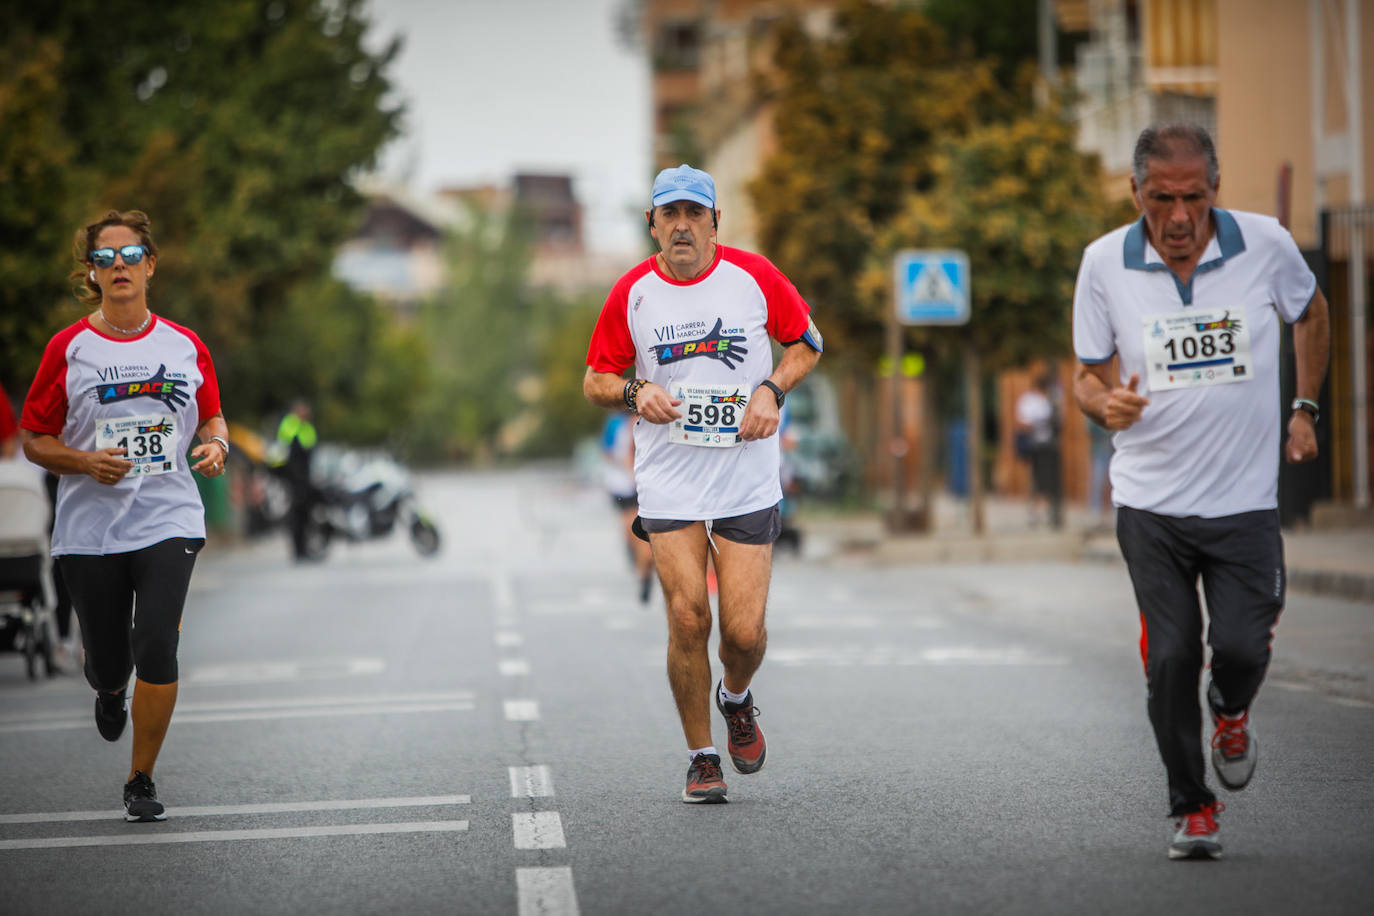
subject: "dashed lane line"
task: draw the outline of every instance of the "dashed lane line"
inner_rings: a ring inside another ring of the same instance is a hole
[[[515,848],[523,850],[540,849],[557,849],[566,848],[566,842],[559,813],[555,811],[541,811],[536,812],[512,813],[512,822]]]
[[[513,699],[504,701],[504,710],[505,718],[509,721],[537,721],[540,717],[539,703],[535,700],[529,699]]]
[[[524,676],[530,674],[531,669],[528,661],[524,659],[501,659],[498,663],[498,668],[501,675],[506,676]]]
[[[512,798],[550,797],[555,795],[550,767],[546,765],[534,765],[532,766],[513,766],[508,768],[509,772]]]
[[[464,832],[468,830],[468,820],[449,820],[394,823],[300,827],[154,833],[136,833],[94,836],[55,837],[9,840],[0,840],[0,851],[28,849],[122,846],[273,839],[289,839],[313,837],[441,832]]]
[[[410,807],[437,807],[471,803],[469,794],[434,796],[310,801],[209,806],[174,806],[167,809],[169,817],[185,817],[268,814]],[[74,811],[0,815],[0,825],[106,820],[122,817],[122,813],[105,810],[95,811]]]
[[[557,867],[518,868],[516,872],[518,916],[579,916],[579,909],[575,892],[571,867]]]

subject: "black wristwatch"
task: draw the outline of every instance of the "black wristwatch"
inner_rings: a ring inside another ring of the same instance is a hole
[[[772,390],[775,395],[777,406],[782,407],[785,400],[786,394],[782,388],[770,380],[766,379],[761,382],[760,387],[766,387]]]
[[[1290,411],[1303,410],[1310,414],[1315,425],[1319,419],[1320,412],[1318,403],[1310,399],[1300,398],[1295,398],[1290,405]]]

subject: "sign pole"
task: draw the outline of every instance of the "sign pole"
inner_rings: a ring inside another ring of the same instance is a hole
[[[902,531],[905,508],[905,478],[907,446],[903,424],[902,362],[904,355],[902,328],[894,314],[890,315],[887,324],[887,355],[890,379],[890,418],[891,425],[888,450],[892,461],[892,502],[888,522],[889,530]]]

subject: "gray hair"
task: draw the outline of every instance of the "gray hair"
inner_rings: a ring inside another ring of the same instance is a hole
[[[1219,176],[1219,166],[1214,143],[1205,127],[1192,123],[1178,122],[1152,125],[1141,132],[1136,144],[1133,157],[1133,172],[1137,187],[1143,186],[1146,178],[1149,162],[1153,160],[1171,160],[1181,153],[1201,156],[1205,158],[1208,185],[1212,188],[1217,187]]]

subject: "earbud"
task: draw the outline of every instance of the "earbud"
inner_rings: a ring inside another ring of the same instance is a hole
[[[93,270],[89,272],[89,277],[92,282],[96,282],[96,276]]]

